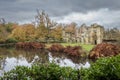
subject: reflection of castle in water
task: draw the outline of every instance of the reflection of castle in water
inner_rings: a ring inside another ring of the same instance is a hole
[[[50,59],[49,57],[51,63],[52,61],[56,63],[61,66],[68,66],[74,68],[86,67],[86,68],[90,67],[89,61],[85,58],[79,58],[65,55],[64,53],[49,53]]]
[[[64,59],[67,59],[72,60],[70,61],[76,64],[79,64],[80,63],[84,64],[88,61],[86,57],[80,57],[68,56],[68,55],[64,53],[59,53],[55,52],[53,53],[49,53],[50,55],[53,59],[53,60],[57,58],[60,58],[58,59],[57,60],[58,63],[61,61],[64,61]],[[63,62],[63,63],[64,63],[65,62]]]

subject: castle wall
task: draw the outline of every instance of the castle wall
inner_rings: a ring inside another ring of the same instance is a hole
[[[64,36],[64,40],[65,38],[67,43],[68,42],[72,40],[72,42],[80,42],[86,44],[98,44],[102,42],[104,34],[104,28],[101,26],[97,24],[94,24],[89,27],[85,25],[83,25],[78,29],[76,29],[76,33],[71,35],[71,34],[66,33],[64,32],[63,36],[64,34],[63,38]]]

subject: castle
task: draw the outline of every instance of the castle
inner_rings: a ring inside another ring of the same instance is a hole
[[[85,44],[97,44],[101,43],[104,37],[104,27],[95,23],[96,24],[92,24],[91,26],[84,25],[86,24],[81,25],[81,27],[74,27],[70,30],[66,29],[69,27],[65,27],[63,30],[63,40],[66,42],[79,42]]]

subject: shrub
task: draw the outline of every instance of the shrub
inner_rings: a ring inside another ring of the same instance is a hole
[[[112,57],[101,58],[96,61],[95,63],[91,64],[91,67],[87,69],[82,69],[81,71],[82,79],[85,80],[120,80],[120,55],[119,55],[115,57],[114,56]]]
[[[1,80],[5,79],[3,80],[77,80],[77,71],[69,67],[61,67],[53,63],[49,64],[46,65],[44,64],[38,65],[33,65],[33,66],[29,68],[30,67],[20,66],[19,66],[12,70],[4,74],[4,76],[0,78]]]
[[[18,42],[18,44],[17,42],[15,46],[18,50],[19,48],[24,49],[44,49],[45,48],[45,44],[36,42]]]
[[[96,61],[97,62],[91,64],[91,67],[86,69],[84,68],[83,68],[79,70],[73,69],[69,67],[61,67],[53,63],[45,64],[35,64],[31,66],[33,67],[18,66],[14,69],[8,72],[4,73],[4,76],[0,78],[0,80],[120,80],[120,55],[116,56],[110,57],[100,58]]]
[[[63,46],[60,44],[55,44],[51,45],[48,49],[49,51],[54,52],[63,52],[64,50],[64,46]]]
[[[101,57],[114,56],[119,54],[120,52],[120,47],[117,45],[105,43],[100,43],[102,44],[99,44],[90,51],[89,58],[94,59]]]
[[[64,53],[69,54],[67,55],[79,57],[87,55],[86,54],[86,53],[84,50],[83,51],[81,46],[77,46],[71,47],[73,46],[68,46],[64,49]]]
[[[55,44],[51,45],[48,49],[49,51],[54,52],[60,52],[65,53],[70,56],[81,57],[82,57],[86,56],[86,52],[83,50],[81,46],[73,46],[75,47],[69,46],[65,47],[60,44]]]
[[[7,43],[14,43],[19,42],[17,40],[13,38],[10,38],[5,41]]]

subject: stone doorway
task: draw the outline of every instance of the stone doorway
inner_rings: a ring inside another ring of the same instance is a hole
[[[97,37],[96,30],[93,34],[93,41],[92,41],[94,45],[98,44],[97,39]]]
[[[94,40],[94,44],[97,45],[97,40]]]

